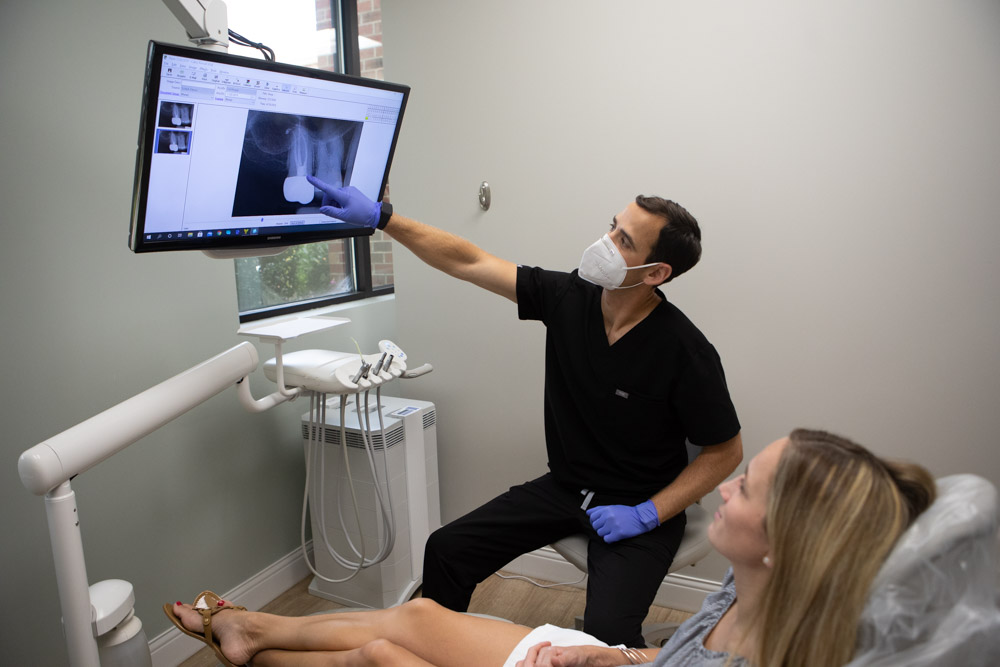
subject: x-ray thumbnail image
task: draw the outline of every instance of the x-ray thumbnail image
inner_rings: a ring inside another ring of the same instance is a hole
[[[194,104],[171,102],[161,102],[159,111],[158,126],[166,128],[191,128],[194,114]]]
[[[187,131],[163,130],[159,130],[157,134],[157,140],[156,153],[163,154],[189,154],[191,142],[191,132]]]

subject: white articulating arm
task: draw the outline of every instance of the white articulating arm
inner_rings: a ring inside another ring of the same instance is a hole
[[[45,496],[45,500],[70,667],[99,667],[100,660],[96,629],[93,625],[95,613],[88,584],[78,512],[70,480],[222,391],[247,377],[257,367],[258,357],[255,347],[248,342],[243,342],[23,452],[17,463],[22,482],[29,491]]]
[[[18,467],[22,482],[30,492],[43,495],[78,474],[92,467],[247,376],[257,367],[258,357],[255,347],[249,342],[242,343],[99,414],[23,452],[19,460]]]
[[[303,389],[280,386],[278,391],[260,400],[254,400],[249,391],[249,376],[257,367],[259,359],[255,346],[244,342],[24,451],[17,462],[22,484],[32,493],[44,495],[70,667],[99,667],[101,660],[95,616],[87,574],[75,494],[71,486],[72,478],[96,465],[231,386],[238,384],[241,403],[252,412],[259,412],[296,397]],[[321,330],[350,321],[342,318],[307,319],[259,328],[253,333],[274,342],[278,350],[278,376],[282,377],[280,342],[309,331]],[[163,0],[169,5],[195,4],[188,1]],[[202,0],[206,4],[224,4]]]
[[[228,50],[229,41],[228,18],[226,4],[221,0],[162,0],[180,22],[186,31],[190,40],[199,46],[217,50]]]

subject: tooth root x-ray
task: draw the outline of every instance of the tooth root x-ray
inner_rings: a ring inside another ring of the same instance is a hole
[[[189,138],[190,132],[182,131],[160,130],[158,139],[157,148],[157,153],[164,153],[187,154],[189,151]]]
[[[162,102],[159,109],[158,127],[190,128],[192,124],[193,110],[193,105],[186,103]]]
[[[298,202],[304,205],[310,203],[314,196],[314,187],[306,180],[307,166],[310,161],[311,153],[307,134],[300,124],[285,131],[290,137],[290,147],[288,153],[288,175],[285,179],[283,190],[285,198],[288,202]]]
[[[171,123],[176,126],[190,126],[190,106],[185,104],[172,104],[172,110]]]
[[[319,203],[318,193],[306,179],[309,174],[335,186],[349,185],[363,123],[354,121],[255,111],[249,111],[233,207],[233,216],[259,216],[301,213],[318,211]]]

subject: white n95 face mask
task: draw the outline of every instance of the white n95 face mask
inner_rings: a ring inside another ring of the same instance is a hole
[[[658,262],[629,267],[608,234],[604,234],[601,238],[586,249],[581,258],[579,269],[579,277],[606,289],[628,289],[642,284],[642,282],[623,287],[622,285],[628,270],[657,266]]]

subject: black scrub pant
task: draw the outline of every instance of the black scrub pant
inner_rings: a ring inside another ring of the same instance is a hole
[[[585,533],[590,538],[588,550],[588,577],[584,631],[611,645],[645,646],[641,633],[641,625],[682,539],[686,519],[684,512],[647,533],[607,545],[598,535],[581,506],[584,500],[580,489],[570,489],[555,482],[550,473],[512,489],[432,533],[425,548],[422,595],[452,610],[466,611],[476,585],[515,558],[575,533]],[[589,506],[616,504],[634,505],[646,501],[646,497],[617,497],[596,493]]]

